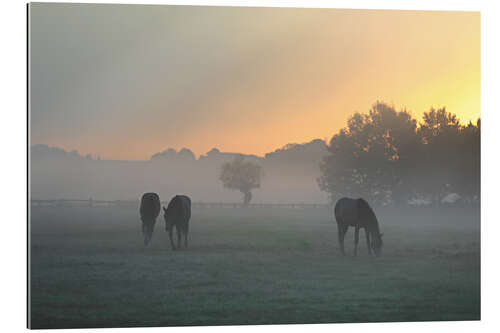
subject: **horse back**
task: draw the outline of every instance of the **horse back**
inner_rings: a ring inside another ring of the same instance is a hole
[[[362,216],[362,210],[360,206],[360,200],[364,200],[362,199],[342,198],[337,201],[334,210],[335,217],[338,224],[344,226],[353,226],[364,227]]]
[[[176,195],[170,202],[167,209],[168,213],[172,219],[175,225],[184,229],[187,229],[191,215],[191,202],[190,198],[184,195]]]

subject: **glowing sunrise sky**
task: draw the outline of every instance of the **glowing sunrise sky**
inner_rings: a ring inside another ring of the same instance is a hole
[[[382,100],[395,105],[397,109],[405,107],[418,118],[431,107],[445,106],[464,122],[480,117],[480,16],[478,12],[449,12],[225,7],[64,4],[33,4],[31,8],[31,143],[55,146],[84,153],[100,154],[103,159],[148,159],[153,154],[169,147],[177,148],[188,147],[198,156],[217,146],[220,150],[262,155],[286,144],[306,142],[317,138],[329,140],[354,112],[367,112],[375,101]]]

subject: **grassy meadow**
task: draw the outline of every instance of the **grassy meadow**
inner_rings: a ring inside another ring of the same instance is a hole
[[[264,324],[460,320],[480,320],[480,225],[478,208],[412,208],[396,211],[386,208],[375,208],[384,236],[384,252],[381,258],[368,257],[364,234],[361,230],[359,256],[352,257],[354,230],[350,228],[346,237],[347,257],[341,257],[338,250],[337,228],[327,208],[193,208],[188,250],[171,251],[162,216],[158,219],[151,246],[144,249],[138,212],[136,208],[96,207],[31,207],[31,328],[50,328]]]

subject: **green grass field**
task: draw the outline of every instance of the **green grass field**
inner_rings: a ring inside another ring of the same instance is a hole
[[[33,207],[31,213],[31,328],[56,328],[201,325],[408,321],[459,320],[480,320],[480,236],[479,209],[411,209],[394,213],[387,209],[376,209],[385,241],[383,257],[377,258],[368,257],[363,231],[360,238],[359,257],[353,257],[353,228],[348,231],[346,245],[348,256],[340,257],[338,249],[336,226],[327,209],[258,208],[236,209],[203,208],[193,210],[189,240],[190,249],[171,252],[162,217],[158,219],[151,247],[143,248],[137,208],[91,208]]]

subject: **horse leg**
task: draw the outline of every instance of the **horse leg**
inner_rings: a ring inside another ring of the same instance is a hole
[[[180,250],[181,246],[181,233],[182,233],[179,227],[176,227],[177,233],[177,246]]]
[[[357,251],[359,240],[359,230],[360,230],[359,226],[356,226],[355,229],[355,241],[354,252],[354,256],[357,256]]]
[[[185,230],[185,248],[189,247],[188,246],[188,241],[187,237],[188,239],[189,224],[189,220],[186,221]]]
[[[371,247],[370,242],[370,238],[369,233],[366,227],[365,229],[365,234],[367,243],[368,253],[370,255],[372,255]]]
[[[338,228],[338,237],[341,254],[345,256],[344,241],[344,237],[347,230],[347,226],[343,226],[339,223],[337,224]]]
[[[152,238],[152,232],[154,232],[150,229],[152,229],[151,225],[145,224],[143,224],[143,229],[144,241],[144,245],[147,246],[151,240]]]
[[[172,248],[172,250],[174,250],[175,252],[176,248],[173,240],[173,225],[171,229],[170,227],[169,234],[169,236]]]

